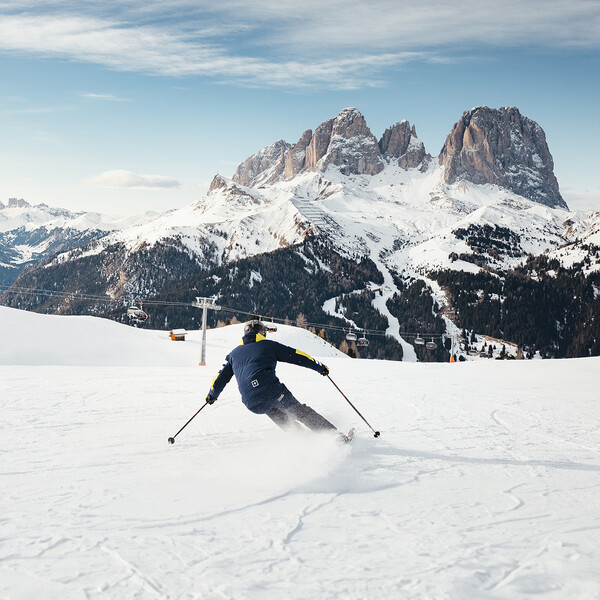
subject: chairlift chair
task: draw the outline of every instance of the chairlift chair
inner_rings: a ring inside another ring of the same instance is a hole
[[[130,306],[127,310],[127,315],[133,322],[138,323],[142,323],[147,320],[148,316],[140,307],[133,305],[135,306]]]
[[[132,317],[136,316],[136,315],[140,310],[141,309],[137,306],[133,305],[127,308],[127,316]]]
[[[434,350],[437,349],[437,345],[433,338],[428,342],[425,345],[426,349],[430,350]]]
[[[425,345],[425,340],[418,334],[416,338],[414,340],[414,344],[417,345],[421,346]]]
[[[355,341],[357,340],[357,336],[356,333],[352,332],[352,330],[349,330],[347,334],[346,332],[346,340],[351,341]]]
[[[266,331],[269,333],[277,332],[277,326],[276,326],[274,321],[274,317],[270,317],[270,322],[265,322]],[[258,320],[262,320],[262,318]]]
[[[366,347],[370,344],[369,343],[366,337],[366,332],[364,332],[362,336],[363,337],[358,338],[356,345],[360,347]]]

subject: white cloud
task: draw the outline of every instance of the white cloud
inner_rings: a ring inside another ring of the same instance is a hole
[[[94,187],[117,188],[156,189],[173,188],[177,188],[181,187],[181,183],[175,179],[167,176],[157,175],[148,175],[138,174],[125,170],[108,170],[91,177],[85,183]]]
[[[427,59],[429,55],[410,52],[347,56],[322,59],[318,61],[284,60],[279,61],[258,57],[229,55],[226,50],[217,46],[192,40],[181,33],[153,26],[135,27],[122,27],[108,21],[78,17],[59,19],[28,15],[24,16],[0,17],[0,49],[73,58],[82,61],[98,63],[120,70],[140,71],[171,76],[196,75],[216,76],[223,80],[249,84],[280,86],[301,86],[316,83],[338,88],[351,89],[365,83],[377,84],[377,79],[370,74],[384,67],[420,59]]]
[[[327,0],[305,0],[301,3],[291,1],[255,0],[250,4],[242,0],[228,0],[218,3],[219,9],[227,10],[233,19],[236,13],[259,20],[278,21],[280,26],[274,29],[273,38],[282,43],[308,47],[335,47],[342,48],[359,47],[366,51],[378,49],[386,51],[419,51],[476,44],[491,45],[533,45],[585,47],[597,49],[600,45],[600,4],[595,0],[528,0],[524,2],[520,0],[456,0],[452,2],[441,2],[437,0],[421,0],[417,2],[402,0]]]
[[[125,98],[119,97],[112,94],[103,94],[87,92],[82,92],[80,95],[84,98],[94,100],[102,100],[114,102],[124,102],[128,100]]]
[[[404,0],[306,0],[300,3],[290,0],[221,0],[217,3],[206,0],[174,0],[166,4],[150,0],[124,3],[111,1],[95,3],[54,0],[46,3],[26,0],[9,0],[2,3],[5,15],[0,17],[0,51],[25,53],[101,64],[111,68],[171,76],[200,75],[238,83],[287,87],[313,85],[347,88],[379,84],[383,69],[412,61],[443,61],[456,50],[477,47],[533,45],[548,47],[599,49],[600,45],[600,4],[595,0],[499,0],[495,1],[463,0],[443,3],[438,0],[422,0],[417,3]]]

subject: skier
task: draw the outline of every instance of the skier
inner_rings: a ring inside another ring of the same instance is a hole
[[[209,404],[213,404],[229,381],[235,375],[243,402],[250,411],[257,414],[267,414],[282,430],[301,429],[300,422],[313,431],[329,430],[337,433],[336,427],[309,406],[300,403],[276,376],[275,368],[278,361],[290,363],[312,369],[324,376],[329,374],[329,368],[303,352],[274,341],[266,340],[266,326],[260,320],[251,320],[245,326],[241,344],[230,352],[223,366],[213,381],[205,401]],[[345,435],[340,433],[340,440],[349,441]]]

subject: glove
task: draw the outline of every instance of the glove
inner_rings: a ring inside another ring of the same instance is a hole
[[[325,365],[321,365],[321,370],[318,372],[323,376],[328,376],[330,371],[329,372],[329,368]]]
[[[211,405],[218,399],[208,394],[206,397],[205,401],[210,405]]]

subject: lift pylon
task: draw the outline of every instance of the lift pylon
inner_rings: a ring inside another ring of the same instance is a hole
[[[196,301],[193,305],[203,310],[202,315],[202,338],[201,355],[199,365],[202,366],[206,366],[206,341],[207,319],[207,313],[209,309],[216,310],[220,310],[222,307],[214,302],[214,298],[202,297],[196,297]]]

